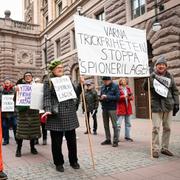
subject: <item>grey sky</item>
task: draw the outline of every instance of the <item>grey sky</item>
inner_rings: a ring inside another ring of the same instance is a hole
[[[13,20],[17,20],[22,21],[23,19],[23,14],[22,16],[23,12],[22,3],[23,0],[0,0],[0,17],[3,18],[4,18],[4,11],[6,10],[10,10],[11,12],[11,17]]]

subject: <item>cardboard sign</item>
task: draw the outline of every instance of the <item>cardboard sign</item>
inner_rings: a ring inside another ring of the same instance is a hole
[[[19,106],[30,106],[31,100],[32,85],[28,84],[20,84],[18,85],[19,91],[17,91],[16,96],[16,105]]]
[[[13,101],[14,95],[2,95],[2,102],[1,106],[2,108],[2,112],[14,112],[14,99]]]
[[[41,110],[43,109],[43,84],[41,83],[33,83],[32,86],[31,101],[30,105],[30,109],[34,109]]]
[[[154,78],[153,85],[153,86],[156,92],[157,93],[162,96],[165,97],[167,97],[168,93],[168,88],[166,87],[155,79]]]
[[[126,77],[144,77],[149,76],[148,56],[147,51],[147,43],[146,34],[145,30],[136,29],[131,27],[123,26],[92,19],[80,16],[74,16],[75,30],[76,39],[80,72],[80,74],[85,75],[94,75],[103,76]]]
[[[77,97],[72,84],[69,77],[67,76],[61,76],[63,77],[59,77],[51,78],[52,82],[56,92],[57,97],[59,102],[65,101],[65,100],[77,98]]]

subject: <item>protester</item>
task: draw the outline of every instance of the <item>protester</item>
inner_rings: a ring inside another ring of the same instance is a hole
[[[130,88],[127,84],[127,80],[126,78],[122,78],[119,80],[119,84],[120,98],[117,104],[116,115],[117,113],[118,118],[117,122],[118,130],[118,139],[119,141],[121,125],[124,118],[125,124],[125,139],[132,142],[133,140],[130,136],[131,122],[130,115],[132,114],[132,110],[131,101],[133,100],[133,96],[132,92]]]
[[[77,156],[76,129],[79,127],[79,123],[77,118],[75,101],[72,99],[67,100],[60,102],[58,100],[51,78],[56,77],[62,77],[64,74],[64,70],[62,62],[59,60],[52,60],[49,66],[50,73],[49,75],[49,79],[45,80],[44,85],[44,108],[45,112],[43,116],[47,116],[46,127],[46,129],[50,130],[52,154],[54,163],[56,167],[56,170],[60,172],[64,172],[64,168],[63,166],[64,162],[64,158],[62,152],[62,146],[63,136],[65,136],[67,142],[68,154],[70,165],[71,167],[75,169],[79,169],[80,167]],[[80,84],[79,84],[76,89],[74,89],[78,97],[81,92],[81,88]],[[81,78],[81,82],[83,83],[83,78]]]
[[[8,112],[10,111],[3,111],[2,114],[2,122],[3,132],[3,136],[4,140],[3,145],[5,145],[9,144],[9,128],[12,127],[14,134],[14,138],[16,141],[16,130],[17,124],[16,120],[17,116],[16,118],[16,113],[14,111]],[[2,96],[9,95],[14,95],[15,91],[15,88],[12,83],[10,79],[9,78],[5,78],[3,85],[0,87],[0,91],[1,95],[0,98],[2,103]]]
[[[169,142],[170,138],[171,126],[173,111],[175,116],[179,109],[179,93],[177,88],[173,77],[167,70],[167,62],[164,56],[160,55],[155,64],[154,72],[151,73],[150,78],[151,103],[152,111],[152,123],[153,127],[152,132],[152,155],[154,158],[158,158],[160,152],[168,156],[173,156],[173,154],[169,149]],[[163,130],[162,134],[161,151],[160,148],[159,138],[160,130],[160,126],[162,122]],[[147,79],[144,84],[145,91],[146,90],[148,89],[148,84]]]
[[[38,154],[38,153],[35,147],[35,139],[36,139],[40,138],[41,134],[40,133],[40,127],[39,114],[39,110],[34,110],[29,108],[31,107],[28,106],[16,106],[17,110],[17,133],[16,131],[17,144],[16,157],[21,157],[21,151],[23,140],[23,139],[30,140],[30,143],[31,153],[35,155]],[[32,84],[33,82],[33,77],[31,72],[26,72],[24,75],[23,80],[19,81],[22,83],[24,82],[24,84]],[[18,87],[17,90],[18,91],[19,91]]]
[[[88,124],[86,121],[86,127],[87,129],[85,133],[83,134],[88,134],[88,129],[89,127],[89,131],[91,134],[90,121],[89,123],[90,114],[92,115],[93,121],[93,134],[96,135],[97,135],[97,114],[96,116],[99,103],[98,96],[98,95],[95,89],[93,89],[92,85],[89,79],[85,84],[86,84],[87,88],[85,92],[85,100],[86,104],[87,116]],[[83,104],[82,102],[82,107],[84,113],[85,111],[84,102]]]
[[[2,151],[2,124],[1,111],[0,113],[0,180],[4,180],[8,179],[7,175],[3,172],[3,168],[4,170],[3,166]]]
[[[114,133],[113,142],[113,147],[117,147],[118,145],[118,130],[117,125],[116,106],[117,102],[119,99],[120,94],[119,92],[118,85],[112,82],[111,77],[104,76],[102,79],[104,84],[103,85],[101,88],[100,97],[99,99],[102,105],[102,113],[104,126],[106,138],[106,140],[100,144],[102,145],[106,145],[111,144],[111,137],[109,125],[109,120],[111,119],[113,129]]]

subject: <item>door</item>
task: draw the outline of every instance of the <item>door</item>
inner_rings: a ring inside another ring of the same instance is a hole
[[[139,78],[135,79],[135,100],[136,116],[138,118],[149,118],[149,111],[148,96],[148,92],[144,91],[143,87],[143,83],[145,79],[146,78]]]

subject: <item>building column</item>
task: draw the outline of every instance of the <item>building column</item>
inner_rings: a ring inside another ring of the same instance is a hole
[[[48,0],[48,18],[50,23],[53,19],[53,5],[52,1],[55,1],[53,0]]]

